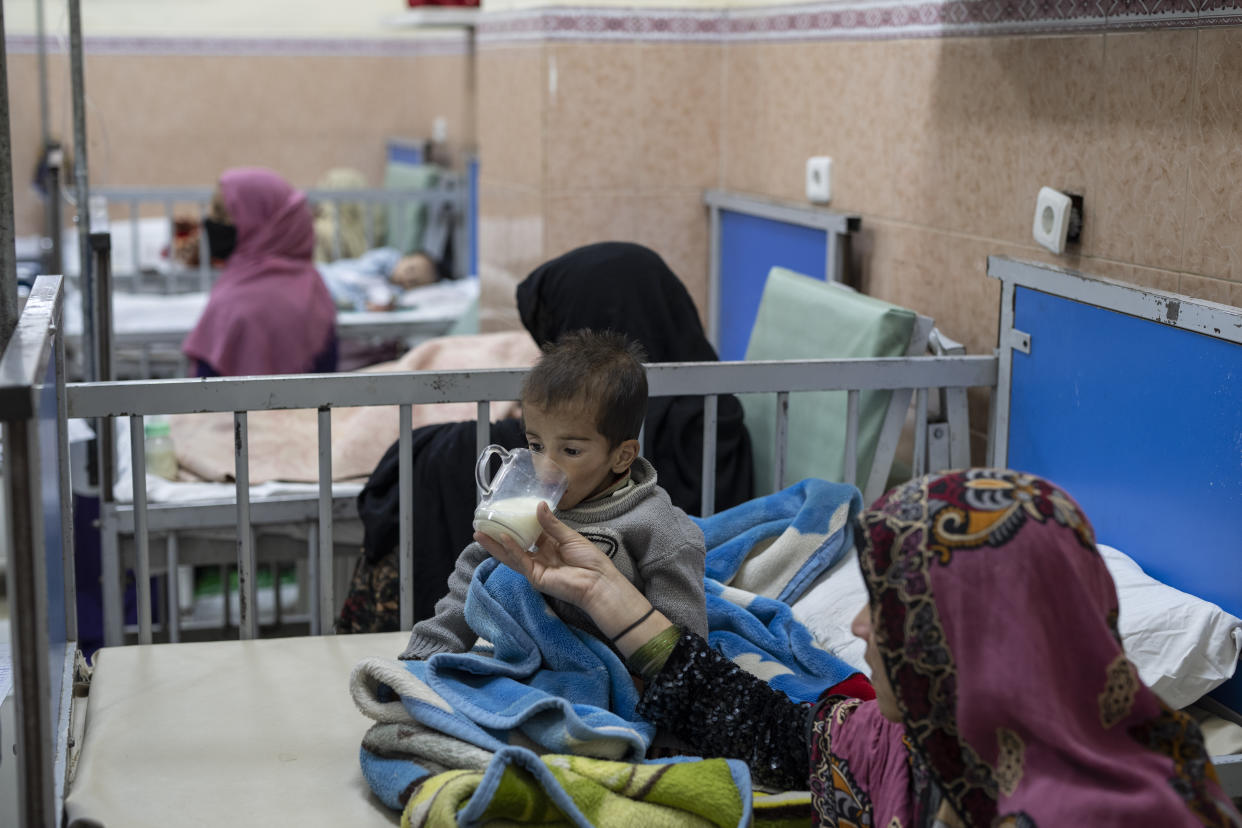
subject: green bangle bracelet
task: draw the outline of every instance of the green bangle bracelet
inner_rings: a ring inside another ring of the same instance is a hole
[[[661,670],[671,655],[681,637],[682,631],[675,625],[671,625],[655,635],[630,656],[629,663],[631,670],[647,680],[654,678]]]

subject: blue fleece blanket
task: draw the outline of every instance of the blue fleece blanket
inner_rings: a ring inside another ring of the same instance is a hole
[[[642,761],[655,729],[636,715],[638,695],[625,665],[605,644],[561,621],[523,577],[490,558],[476,569],[464,611],[473,630],[493,645],[492,653],[437,654],[425,661],[367,660],[354,669],[354,700],[365,714],[381,722],[413,721],[490,752],[515,744],[550,753],[573,754],[626,761]],[[809,632],[793,618],[789,605],[759,592],[777,596],[800,594],[818,575],[835,564],[852,544],[853,518],[862,502],[854,487],[811,480],[698,521],[708,544],[706,590],[710,642],[729,658],[798,701],[811,700],[855,671],[842,661],[817,647]],[[404,772],[363,746],[361,756],[364,773],[378,797],[392,804],[409,784],[436,771],[412,758]]]
[[[751,500],[707,518],[692,518],[704,533],[707,551],[706,577],[788,604],[794,603],[819,575],[831,568],[853,545],[854,518],[862,508],[861,494],[855,486],[808,478],[779,492]]]
[[[740,666],[799,702],[817,699],[824,690],[856,672],[842,660],[818,647],[808,629],[794,618],[789,604],[804,592],[818,576],[836,564],[853,545],[854,518],[861,507],[861,494],[852,486],[810,478],[769,496],[755,499],[708,518],[693,518],[703,531],[708,549],[705,581],[710,643]]]

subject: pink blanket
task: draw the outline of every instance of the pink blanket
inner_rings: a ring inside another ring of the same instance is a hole
[[[254,485],[269,481],[312,482],[318,481],[318,418],[315,410],[255,411],[248,416],[249,480]],[[388,372],[428,370],[457,370],[531,366],[540,354],[529,334],[522,331],[490,334],[436,338],[420,344],[397,361],[374,366],[365,371]],[[368,476],[387,449],[399,436],[397,407],[364,407],[332,410],[332,461],[334,481]],[[176,415],[171,418],[172,437],[181,469],[209,482],[234,480],[233,417],[231,413]],[[474,402],[415,406],[412,413],[412,426],[476,419]],[[517,402],[493,403],[490,411],[494,420],[517,415]]]

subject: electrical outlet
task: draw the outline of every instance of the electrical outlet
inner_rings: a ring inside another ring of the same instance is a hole
[[[1078,243],[1081,236],[1083,213],[1083,196],[1067,193],[1045,186],[1038,193],[1032,230],[1033,236],[1036,241],[1054,253],[1059,254],[1064,253],[1068,244]]]
[[[831,179],[832,159],[827,156],[816,156],[808,158],[806,165],[806,177],[805,186],[806,196],[809,201],[817,203],[825,203],[831,200]]]

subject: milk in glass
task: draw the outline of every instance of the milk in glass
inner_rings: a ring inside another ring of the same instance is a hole
[[[536,510],[539,502],[547,502],[543,498],[526,496],[501,499],[482,504],[476,511],[473,525],[474,529],[500,541],[502,533],[506,533],[515,539],[520,546],[528,548],[534,545],[542,530],[537,518]]]

